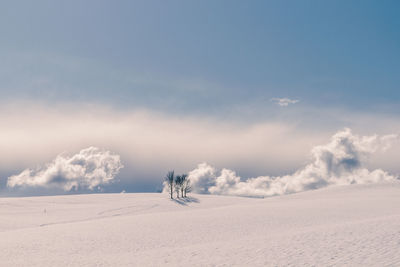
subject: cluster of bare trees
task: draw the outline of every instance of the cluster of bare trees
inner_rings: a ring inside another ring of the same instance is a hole
[[[176,197],[179,198],[181,197],[186,199],[187,193],[191,192],[191,188],[190,181],[187,174],[177,175],[175,177],[174,171],[169,171],[171,172],[168,172],[165,178],[166,183],[168,187],[168,191],[171,198],[172,200],[173,198],[174,191],[176,193]]]

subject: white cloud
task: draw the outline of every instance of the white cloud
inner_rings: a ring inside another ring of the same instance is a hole
[[[184,171],[189,169],[200,161],[209,161],[221,165],[231,164],[237,166],[246,164],[246,168],[257,171],[268,169],[277,172],[288,170],[292,165],[298,166],[305,160],[304,156],[310,148],[310,143],[325,139],[327,133],[311,132],[304,133],[289,123],[270,121],[251,123],[225,121],[196,116],[175,116],[140,110],[129,111],[112,109],[97,105],[78,105],[50,107],[39,105],[28,105],[0,106],[0,168],[5,173],[50,161],[61,151],[77,151],[81,148],[91,146],[106,147],[122,156],[126,167],[119,178],[134,180],[145,179],[159,185],[159,177],[171,168]],[[263,148],[269,147],[273,154]],[[285,157],[285,162],[279,159]],[[132,171],[121,176],[128,171]]]
[[[287,98],[272,98],[271,101],[272,101],[279,105],[280,106],[285,106],[285,107],[289,105],[290,104],[295,104],[299,102],[299,100],[295,100]]]
[[[208,193],[208,189],[214,185],[215,183],[216,173],[216,169],[206,163],[200,163],[197,168],[190,172],[190,181],[193,188],[196,193]]]
[[[199,164],[198,167],[189,173],[189,177],[193,183],[193,191],[197,193],[204,193],[228,195],[249,196],[262,197],[292,193],[315,189],[331,185],[342,185],[372,183],[384,181],[389,181],[398,178],[381,169],[377,169],[370,171],[366,168],[364,163],[369,155],[379,150],[386,150],[394,140],[398,139],[398,135],[388,135],[380,137],[376,135],[368,136],[359,136],[352,134],[349,128],[337,133],[333,136],[328,144],[314,147],[312,150],[313,162],[300,169],[293,174],[279,177],[262,176],[241,181],[240,177],[233,171],[228,169],[222,169],[220,175],[217,175],[217,171],[211,166],[205,163]]]
[[[201,162],[212,162],[219,170],[225,167],[234,168],[245,177],[255,177],[267,173],[273,176],[292,173],[309,162],[309,153],[314,146],[325,143],[332,134],[332,130],[348,125],[356,131],[368,136],[373,131],[379,134],[387,132],[392,133],[400,132],[399,117],[375,114],[356,114],[337,110],[325,111],[320,109],[301,113],[296,110],[295,118],[262,118],[261,113],[258,121],[238,121],[230,119],[222,119],[191,115],[174,115],[146,110],[126,109],[118,109],[98,104],[68,103],[52,105],[33,102],[12,102],[0,104],[0,184],[4,184],[5,180],[10,174],[16,174],[30,166],[37,166],[53,160],[55,155],[63,151],[77,151],[88,146],[105,147],[121,156],[125,166],[118,176],[120,182],[106,187],[110,191],[147,191],[159,188],[163,177],[168,170],[174,169],[179,173],[186,172]],[[381,168],[392,173],[400,173],[400,167],[397,160],[400,156],[400,142],[384,153],[380,152],[372,154],[365,166],[371,170]],[[318,116],[321,120],[304,124],[302,119]],[[7,187],[0,187],[0,194],[7,191]],[[339,120],[333,123],[333,117]],[[322,126],[321,119],[325,122]]]
[[[84,189],[93,189],[99,186],[112,182],[119,171],[123,166],[120,160],[120,156],[107,151],[94,147],[89,147],[70,157],[63,155],[58,155],[52,162],[34,170],[32,169],[26,169],[19,174],[9,177],[7,183],[7,187],[34,187],[59,188],[65,191]]]

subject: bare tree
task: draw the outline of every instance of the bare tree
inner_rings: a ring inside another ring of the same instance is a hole
[[[185,187],[185,186],[187,182],[188,175],[186,174],[182,174],[180,177],[180,184],[181,196],[184,197]]]
[[[183,174],[185,175],[181,175],[185,177],[183,183],[182,182],[183,196],[185,197],[188,195],[186,194],[192,191],[191,183],[190,185],[190,180],[187,174]]]
[[[174,181],[174,171],[169,171],[166,176],[165,179],[166,182],[168,186],[170,197],[172,200],[173,198]]]
[[[179,192],[181,191],[182,185],[182,177],[179,175],[178,174],[175,178],[175,180],[174,185],[177,196],[178,199],[179,197]],[[183,198],[183,195],[182,196]]]

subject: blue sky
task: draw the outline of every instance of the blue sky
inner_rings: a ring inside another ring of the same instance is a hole
[[[399,130],[400,83],[400,3],[396,1],[1,1],[0,6],[0,95],[3,105],[8,107],[3,111],[4,117],[24,118],[24,114],[16,115],[21,106],[32,106],[32,114],[42,107],[69,112],[65,105],[84,110],[80,105],[101,107],[125,114],[143,110],[154,114],[159,120],[178,119],[185,121],[208,120],[214,123],[223,122],[230,126],[243,123],[262,124],[268,122],[295,125],[291,137],[300,133],[303,137],[310,131],[321,137],[313,140],[322,141],[339,128],[350,126],[367,132]],[[257,175],[273,167],[257,168],[238,163],[239,157],[234,161],[222,161],[216,164],[228,164],[248,175]],[[272,169],[273,174],[296,169],[305,159],[300,157],[280,169]],[[29,166],[35,165],[69,148],[60,146],[60,152],[53,150],[36,161],[26,160]],[[132,174],[128,163],[124,176],[149,177],[156,174],[142,170]],[[299,102],[283,106],[276,105],[272,98],[288,98]],[[24,168],[16,163],[15,167],[4,167],[0,172],[8,174]],[[203,154],[197,161],[216,160],[211,155]],[[196,161],[193,155],[193,161],[180,165],[184,171]],[[371,129],[371,121],[383,123],[378,129]],[[309,140],[301,152],[316,144]],[[155,186],[153,182],[142,186],[147,190]],[[82,141],[78,144],[91,145]],[[61,114],[59,120],[65,119]]]
[[[258,100],[279,97],[296,98],[309,105],[322,106],[338,106],[351,109],[368,109],[372,106],[382,109],[399,105],[400,37],[398,11],[400,7],[398,1],[259,1],[138,1],[2,1],[0,17],[2,72],[2,98],[35,98],[62,101],[101,101],[117,106],[158,108],[188,112],[217,112],[236,105],[250,105],[256,101],[258,106],[268,105]]]

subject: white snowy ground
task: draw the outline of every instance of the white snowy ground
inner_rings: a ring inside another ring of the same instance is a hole
[[[165,194],[104,194],[0,199],[0,266],[228,266],[400,266],[400,182],[382,184],[334,187],[290,195],[261,199],[204,195],[193,195],[192,201],[179,203],[169,200]]]

